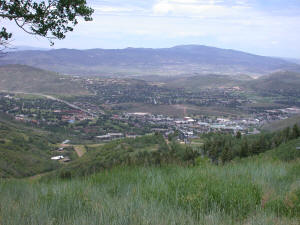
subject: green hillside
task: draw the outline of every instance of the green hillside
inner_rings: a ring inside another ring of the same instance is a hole
[[[275,225],[298,225],[300,218],[300,189],[299,182],[300,172],[299,155],[292,155],[293,160],[287,161],[277,154],[288,149],[293,149],[300,144],[300,139],[288,142],[269,152],[261,155],[241,160],[236,160],[223,166],[212,165],[201,159],[195,166],[186,167],[178,165],[154,167],[150,166],[130,167],[126,166],[107,170],[88,177],[68,180],[50,180],[37,182],[12,180],[0,180],[0,223],[13,225],[38,224],[48,224],[63,225],[67,224],[82,225],[88,224],[93,225],[109,224],[118,225],[128,224],[133,225],[172,225],[176,224],[185,225]]]
[[[281,92],[288,93],[295,92],[299,93],[300,91],[300,73],[286,71],[284,72],[279,72],[271,74],[266,76],[262,76],[262,77],[250,83],[249,82],[250,87],[257,91],[264,92],[275,92],[279,93]]]
[[[263,130],[270,131],[276,131],[284,129],[286,127],[290,127],[292,128],[294,124],[298,124],[300,127],[300,115],[296,115],[296,116],[291,117],[287,119],[283,120],[276,121],[272,123],[264,125],[262,128]]]
[[[189,164],[193,164],[195,158],[199,156],[199,152],[194,150],[189,147],[174,143],[167,145],[164,139],[161,135],[148,135],[132,139],[126,139],[114,141],[97,147],[92,147],[86,146],[87,152],[84,156],[70,163],[58,171],[53,171],[55,172],[51,175],[63,177],[68,176],[68,177],[85,176],[108,169],[121,166],[161,165],[165,165],[170,163]]]
[[[241,76],[243,75],[233,77],[225,75],[222,75],[210,74],[208,75],[203,75],[190,77],[186,77],[177,79],[173,79],[172,81],[168,81],[166,85],[169,87],[176,88],[184,88],[187,90],[194,91],[198,91],[202,89],[211,88],[225,88],[239,86],[244,84],[247,82],[252,80],[252,78],[248,76]]]
[[[20,65],[7,65],[3,66],[0,66],[0,90],[22,92],[36,93],[57,94],[73,94],[77,95],[84,94],[88,94],[88,91],[81,87],[78,83],[74,82],[69,78],[60,76],[56,73],[43,70],[28,66]]]
[[[51,135],[43,131],[38,130],[26,127],[22,124],[11,121],[7,116],[0,114],[0,177],[22,177],[29,176],[48,171],[55,169],[59,166],[50,160],[52,147],[49,143]]]

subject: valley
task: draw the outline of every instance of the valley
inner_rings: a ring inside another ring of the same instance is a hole
[[[24,65],[1,65],[0,70],[0,199],[0,223],[24,224],[25,217],[33,224],[45,223],[54,224],[122,224],[125,219],[130,224],[150,224],[145,217],[162,224],[256,224],[259,220],[266,224],[297,224],[299,219],[299,193],[298,181],[300,132],[299,128],[300,100],[300,74],[292,71],[279,71],[254,77],[250,74],[191,74],[168,76],[155,75],[117,76],[83,74],[79,75],[64,75]],[[13,213],[1,203],[14,204],[20,216],[14,218]],[[15,200],[13,196],[23,196],[21,189],[26,191],[26,197]],[[32,205],[23,215],[25,201]],[[117,208],[115,202],[125,202]],[[157,218],[163,212],[164,218]]]
[[[300,0],[271,1],[255,0],[172,0],[132,1],[58,0],[0,0],[0,225],[300,225],[300,57],[299,52]]]

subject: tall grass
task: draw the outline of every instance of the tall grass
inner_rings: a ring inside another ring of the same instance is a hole
[[[115,168],[86,178],[67,180],[34,181],[8,180],[0,181],[0,225],[50,224],[61,225],[70,224],[79,225],[83,224],[124,225],[145,225],[156,224],[166,225],[203,224],[207,225],[258,224],[266,225],[281,224],[300,224],[300,161],[294,161],[290,163],[258,157],[231,163],[224,166],[203,165],[196,167],[190,167],[168,166],[159,168],[149,167],[137,167]]]

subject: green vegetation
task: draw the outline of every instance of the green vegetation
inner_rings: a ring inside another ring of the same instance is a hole
[[[0,181],[0,224],[53,224],[57,225],[70,224],[110,224],[119,225],[124,224],[139,225],[174,224],[239,225],[246,224],[255,225],[259,224],[268,225],[278,224],[285,225],[298,225],[300,218],[300,192],[299,179],[300,175],[299,158],[295,158],[289,162],[283,161],[275,155],[289,146],[294,147],[300,144],[300,139],[286,143],[266,154],[229,163],[224,166],[218,166],[210,164],[203,159],[198,160],[198,165],[191,167],[175,166],[147,167],[123,166],[112,169],[108,169],[88,177],[65,180],[56,179],[43,181],[7,180]]]
[[[225,163],[232,160],[237,157],[244,158],[246,157],[260,154],[279,146],[283,143],[287,143],[288,141],[296,139],[300,137],[300,132],[299,128],[297,124],[295,124],[292,129],[289,127],[285,128],[284,130],[272,133],[264,133],[257,135],[253,135],[241,137],[241,133],[238,132],[236,136],[228,135],[220,133],[211,133],[203,135],[204,140],[204,146],[203,148],[204,152],[214,163],[219,164],[220,162]]]
[[[70,163],[59,170],[53,172],[49,177],[60,177],[67,178],[79,176],[86,176],[91,174],[118,166],[148,166],[153,165],[160,166],[168,164],[195,165],[195,159],[199,156],[200,152],[187,146],[181,145],[176,142],[172,142],[169,146],[161,135],[157,134],[155,135],[150,135],[144,136],[134,139],[126,139],[113,141],[104,145],[95,147],[85,146],[88,152],[80,158]]]
[[[194,76],[192,77],[176,78],[171,81],[168,81],[167,84],[168,87],[177,88],[183,88],[190,91],[197,91],[208,88],[228,88],[242,85],[249,81],[254,80],[250,77],[246,76],[234,76],[234,77],[226,75],[220,75],[210,74],[208,75]]]
[[[52,145],[61,141],[50,133],[11,121],[8,116],[2,115],[0,121],[0,176],[11,179],[0,179],[0,225],[47,224],[59,225],[70,224],[78,225],[82,224],[147,225],[151,224],[222,225],[271,225],[275,224],[286,225],[298,225],[300,220],[300,149],[300,131],[297,125],[279,132],[245,136],[238,132],[235,136],[223,134],[208,134],[194,140],[190,146],[179,144],[176,140],[177,132],[166,141],[160,134],[118,140],[99,145],[69,146],[68,155],[72,162],[60,166],[50,161]],[[82,157],[75,156],[76,147],[86,151]],[[12,177],[23,177],[46,172],[29,179],[12,179]],[[217,165],[211,162],[222,162]]]
[[[50,142],[54,143],[58,140],[52,135],[43,131],[26,127],[22,124],[14,122],[9,120],[9,118],[3,115],[0,115],[0,177],[25,177],[52,170],[57,168],[58,164],[50,161],[52,147],[49,143]]]
[[[0,16],[2,20],[14,20],[18,27],[22,30],[32,35],[46,37],[53,44],[54,39],[64,39],[67,32],[73,31],[73,27],[78,24],[78,21],[80,17],[85,21],[91,21],[94,10],[92,8],[88,7],[86,1],[77,1],[68,2],[61,0],[52,2],[42,1],[32,1],[20,2],[16,1],[12,2],[2,1],[0,6],[1,14]],[[12,33],[7,32],[6,26],[1,28],[0,37],[0,49],[8,47],[11,41]],[[56,15],[54,16],[48,16],[50,15]]]
[[[73,81],[69,78],[60,76],[56,73],[43,70],[32,67],[21,65],[7,65],[3,66],[0,66],[0,79],[1,81],[0,86],[0,90],[22,92],[36,93],[55,94],[77,95],[84,94],[89,94],[89,92],[82,87],[78,83]]]
[[[259,79],[255,80],[252,82],[250,82],[250,86],[255,90],[265,93],[272,92],[274,92],[278,94],[288,94],[291,98],[293,93],[295,93],[299,94],[300,78],[300,73],[293,72],[289,71],[284,71],[286,72],[279,72],[275,73],[265,76],[260,77]]]
[[[294,124],[298,124],[299,127],[300,125],[300,115],[296,115],[296,116],[291,117],[287,119],[278,121],[268,124],[267,124],[263,126],[263,130],[270,131],[276,131],[284,129],[286,127],[291,127],[291,129]]]

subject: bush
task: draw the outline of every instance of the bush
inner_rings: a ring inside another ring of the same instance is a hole
[[[61,171],[59,175],[59,178],[64,179],[71,179],[72,177],[72,173],[69,171]]]

